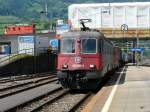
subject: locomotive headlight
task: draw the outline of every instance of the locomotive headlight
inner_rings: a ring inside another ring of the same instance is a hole
[[[90,68],[92,68],[92,69],[96,67],[94,66],[96,65],[90,64]]]
[[[69,65],[65,64],[61,66],[63,67],[61,68],[67,69],[69,67],[67,66]]]

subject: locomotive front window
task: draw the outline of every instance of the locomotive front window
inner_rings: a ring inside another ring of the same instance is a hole
[[[61,53],[75,53],[75,40],[73,39],[62,39],[61,46]]]
[[[82,39],[81,52],[84,53],[88,53],[86,54],[91,53],[96,53],[96,39]]]

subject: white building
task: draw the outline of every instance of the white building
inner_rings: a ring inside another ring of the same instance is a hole
[[[89,28],[101,30],[107,35],[109,33],[115,34],[114,35],[115,36],[119,35],[122,36],[124,35],[121,35],[121,27],[124,23],[125,24],[128,26],[128,32],[126,32],[126,36],[133,37],[137,35],[146,37],[150,36],[150,30],[149,32],[150,26],[150,2],[128,2],[124,3],[108,3],[82,4],[74,4],[69,6],[69,10],[68,19],[71,21],[73,30],[74,29],[79,29],[80,27],[80,19],[92,19],[92,22],[86,24],[86,26],[91,27]],[[108,35],[108,36],[112,36],[112,35]]]

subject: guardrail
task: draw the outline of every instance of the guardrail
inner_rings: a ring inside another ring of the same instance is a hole
[[[30,49],[25,49],[17,51],[12,54],[8,54],[2,57],[0,57],[0,66],[4,65],[16,60],[26,56],[30,56],[34,55],[34,49],[32,48]]]

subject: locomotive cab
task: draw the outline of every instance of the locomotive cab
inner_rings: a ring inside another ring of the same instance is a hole
[[[63,87],[68,88],[74,89],[81,88],[90,88],[90,86],[95,87],[95,82],[97,79],[99,83],[100,74],[99,76],[98,73],[101,68],[102,70],[102,58],[101,51],[102,49],[99,43],[103,40],[99,38],[103,36],[99,32],[87,31],[82,31],[80,32],[68,32],[63,34],[60,41],[60,52],[58,55],[58,62],[57,66],[58,72],[58,77],[63,86]],[[93,81],[93,85],[92,83]]]
[[[100,66],[92,60],[86,60],[86,58],[89,58],[89,56],[93,56],[98,55],[98,43],[97,45],[98,39],[94,38],[89,38],[87,37],[83,38],[79,37],[75,38],[63,38],[62,36],[61,43],[61,47],[59,57],[61,57],[61,60],[58,60],[59,62],[62,61],[62,62],[63,63],[59,63],[58,68],[59,69],[64,70],[62,69],[67,70],[88,70],[91,64],[92,65],[96,68],[94,69],[96,69]],[[65,58],[62,60],[62,59],[64,55]],[[92,59],[92,57],[90,58]]]

